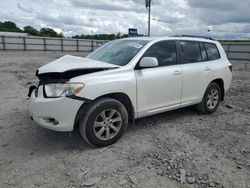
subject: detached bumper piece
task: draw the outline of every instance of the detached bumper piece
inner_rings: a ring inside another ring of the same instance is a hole
[[[36,90],[37,88],[35,85],[33,85],[29,87],[29,92],[28,92],[28,95],[26,96],[31,97],[31,94],[32,94],[33,90]],[[37,94],[37,93],[36,94]],[[37,96],[37,95],[36,95]]]

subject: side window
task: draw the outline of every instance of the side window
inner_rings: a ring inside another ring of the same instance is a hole
[[[183,64],[184,63],[189,63],[200,62],[202,60],[201,55],[199,44],[198,42],[188,41],[183,41],[181,42],[180,43],[180,47],[182,59]]]
[[[220,55],[218,50],[215,44],[209,43],[204,43],[206,51],[207,51],[208,59],[209,60],[213,60],[220,59]]]
[[[177,64],[177,56],[176,45],[175,41],[162,41],[164,42],[159,42],[153,45],[147,50],[143,56],[144,57],[153,57],[157,58],[160,67],[161,66],[166,66],[173,65]]]
[[[207,61],[207,53],[204,46],[204,43],[199,43],[201,52],[202,60],[203,61]]]

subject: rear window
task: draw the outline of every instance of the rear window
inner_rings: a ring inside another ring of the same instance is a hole
[[[182,58],[182,62],[185,63],[191,63],[198,62],[202,61],[202,60],[199,44],[198,42],[188,41],[181,41],[180,44],[181,54]]]
[[[204,43],[205,48],[207,53],[208,59],[209,60],[213,60],[220,59],[220,55],[218,49],[216,45],[211,43]]]

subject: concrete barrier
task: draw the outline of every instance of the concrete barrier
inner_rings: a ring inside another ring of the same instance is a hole
[[[250,42],[235,42],[229,41],[231,42],[220,42],[222,45],[229,59],[234,60],[245,60],[249,61],[250,59]]]
[[[107,40],[102,40],[80,39],[60,38],[40,37],[26,36],[22,37],[18,36],[0,36],[0,50],[22,50],[27,51],[25,50],[33,51],[31,50],[44,51],[74,51],[91,52],[99,47],[104,44],[108,42]],[[236,60],[250,60],[250,42],[224,42],[220,41],[229,59]]]
[[[22,50],[27,51],[25,50],[33,51],[31,50],[44,51],[76,51],[91,52],[102,45],[108,42],[109,41],[103,40],[79,39],[62,38],[38,37],[34,37],[28,36],[24,37],[16,36],[0,36],[0,50]]]

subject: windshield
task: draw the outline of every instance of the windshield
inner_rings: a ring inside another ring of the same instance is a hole
[[[144,46],[148,43],[148,41],[140,40],[118,40],[116,41],[110,42],[100,49],[95,52],[91,53],[87,58],[91,59],[105,62],[121,66],[123,66],[129,63],[129,62],[141,49]]]

